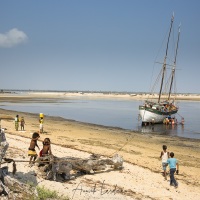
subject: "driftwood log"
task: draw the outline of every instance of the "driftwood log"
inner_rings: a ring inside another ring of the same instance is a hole
[[[64,180],[70,180],[75,178],[78,176],[86,174],[93,174],[96,172],[104,172],[112,170],[118,170],[122,169],[123,165],[123,158],[117,154],[110,158],[101,158],[101,156],[96,155],[92,154],[88,159],[84,159],[72,157],[68,157],[60,158],[53,156],[40,157],[36,162],[38,165],[38,175],[42,175],[46,179],[50,180],[51,179],[55,181],[61,176]],[[15,200],[22,199],[28,199],[34,196],[37,197],[38,195],[36,190],[32,188],[28,185],[20,182],[14,178],[11,177],[8,171],[8,167],[2,167],[0,170],[0,199],[17,199]],[[4,158],[5,162],[9,163],[13,162],[13,175],[16,171],[16,166],[15,162],[23,162],[21,161],[15,161],[12,159],[8,159]],[[75,172],[72,175],[71,172]]]
[[[24,184],[15,179],[10,176],[9,175],[8,168],[7,166],[5,167],[0,168],[0,198],[1,200],[8,199],[16,199],[14,200],[28,199],[34,196],[37,197],[37,191],[32,189],[29,185]]]
[[[38,163],[38,166],[42,176],[43,176],[47,179],[52,179],[56,181],[59,175],[60,175],[66,180],[74,179],[77,175],[73,176],[70,173],[72,170],[83,174],[94,174],[96,170],[97,171],[102,171],[121,169],[123,166],[123,158],[117,154],[112,157],[111,159],[107,158],[101,158],[100,156],[92,154],[88,159],[84,159],[72,157],[66,157],[60,158],[53,156],[40,157],[36,162]]]

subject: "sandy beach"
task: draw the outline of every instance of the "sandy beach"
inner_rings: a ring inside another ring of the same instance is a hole
[[[105,157],[111,157],[116,153],[124,157],[124,168],[121,170],[111,171],[78,177],[74,180],[66,182],[56,182],[41,179],[37,174],[37,166],[30,167],[25,163],[17,163],[17,169],[16,178],[23,182],[31,181],[36,185],[44,185],[49,188],[69,197],[71,199],[194,199],[199,199],[200,191],[200,141],[198,140],[174,137],[167,137],[162,135],[144,134],[132,131],[83,123],[65,119],[58,117],[45,116],[44,129],[45,133],[40,135],[39,146],[42,147],[42,142],[45,137],[49,137],[52,142],[52,150],[54,155],[61,157],[68,156],[68,155],[82,158],[86,158],[93,153],[101,155]],[[19,160],[23,159],[28,161],[27,151],[32,133],[39,130],[39,115],[34,114],[11,111],[1,109],[0,118],[13,118],[17,115],[25,117],[25,131],[15,131],[14,120],[1,120],[1,126],[7,128],[6,136],[10,146],[9,147],[7,157]],[[159,158],[163,143],[168,146],[168,151],[173,151],[180,164],[179,175],[175,175],[179,185],[177,189],[169,186],[169,175],[167,182],[162,175],[161,161]],[[13,102],[34,101],[35,96],[40,96],[35,94],[29,97],[22,96],[1,95],[0,101],[8,101]],[[58,94],[55,95],[49,94],[47,101],[52,101],[56,98]],[[91,188],[96,184],[97,186],[97,192],[91,192]],[[190,96],[188,100],[199,100],[198,94],[195,99]],[[114,188],[118,188],[117,192],[112,192]],[[75,190],[80,187],[84,190]],[[64,98],[63,95],[58,98]]]

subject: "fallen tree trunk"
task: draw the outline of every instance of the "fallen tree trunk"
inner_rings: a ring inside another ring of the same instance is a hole
[[[81,172],[83,174],[94,174],[96,170],[97,171],[101,171],[112,170],[121,169],[123,166],[123,158],[117,154],[110,159],[109,158],[103,159],[99,156],[95,155],[91,155],[88,159],[84,159],[72,157],[68,157],[60,158],[53,156],[40,157],[37,161],[39,164],[40,172],[42,173],[42,177],[46,175],[46,179],[50,179],[57,180],[58,175],[62,173],[64,180],[69,180],[75,178],[76,174],[75,176],[71,176],[70,172],[73,170],[77,172]]]
[[[59,176],[66,180],[70,180],[75,178],[78,176],[86,174],[93,174],[97,171],[100,172],[104,172],[112,170],[118,170],[122,169],[123,165],[123,158],[117,154],[110,159],[108,158],[102,158],[99,156],[92,154],[88,159],[84,159],[72,157],[59,158],[51,155],[52,156],[41,157],[36,160],[40,174],[46,179],[53,179],[54,181],[58,180]],[[26,184],[24,184],[9,176],[8,167],[2,167],[0,170],[0,199],[23,199],[29,197],[37,196],[37,191],[32,189]],[[17,172],[16,171],[16,167],[15,162],[28,162],[26,161],[14,161],[13,159],[5,158],[4,157],[4,161],[8,163],[13,162],[13,173]],[[73,175],[71,174],[72,170],[74,173]]]

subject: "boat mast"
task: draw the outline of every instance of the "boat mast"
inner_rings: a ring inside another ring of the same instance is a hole
[[[168,51],[169,40],[170,38],[172,27],[174,19],[174,14],[173,14],[171,19],[171,23],[169,32],[167,44],[166,53],[164,59],[164,61],[162,71],[162,77],[160,90],[159,94],[158,103],[160,103],[160,101],[162,90],[164,79],[166,68],[166,62]]]
[[[169,101],[171,93],[174,77],[175,75],[176,61],[178,51],[178,47],[180,35],[180,24],[179,26],[178,37],[176,47],[176,51],[175,56],[174,65],[172,69],[172,74],[170,88],[168,98]]]

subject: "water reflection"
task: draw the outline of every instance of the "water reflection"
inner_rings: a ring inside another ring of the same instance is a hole
[[[162,135],[171,136],[175,136],[187,138],[191,138],[200,139],[200,133],[199,131],[191,130],[193,129],[188,129],[189,127],[180,123],[181,124],[168,125],[162,124],[158,124],[146,126],[138,126],[138,131],[145,134],[146,133],[152,133]]]
[[[171,125],[172,124],[167,125],[163,124],[157,124],[153,125],[143,126],[138,126],[138,131],[140,131],[142,133],[153,133],[166,135],[171,136],[175,136],[179,131],[180,136],[181,136],[183,132],[184,134],[184,125],[179,124],[175,124]]]

